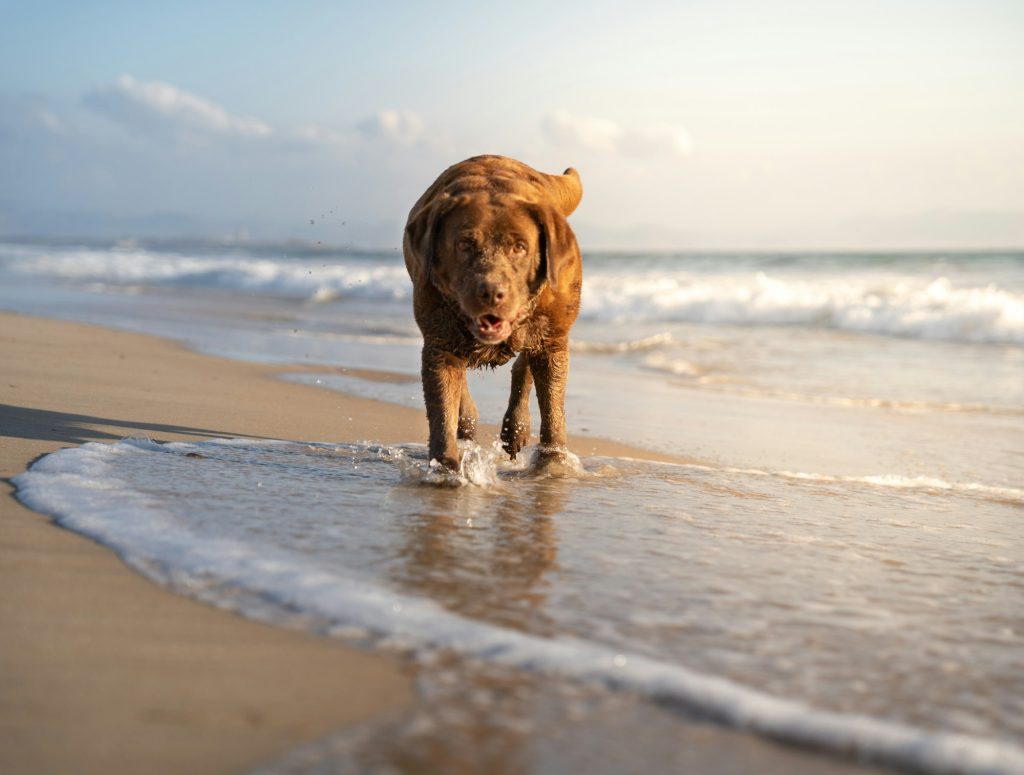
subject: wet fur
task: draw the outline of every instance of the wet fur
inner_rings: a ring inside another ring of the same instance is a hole
[[[410,212],[403,243],[406,265],[414,286],[414,316],[423,335],[422,377],[430,434],[430,458],[455,471],[459,466],[456,438],[474,439],[478,415],[466,382],[466,369],[502,365],[518,355],[512,371],[511,395],[500,433],[504,449],[514,458],[527,442],[530,436],[529,392],[535,385],[541,414],[540,444],[552,449],[565,445],[564,395],[569,362],[568,333],[579,312],[582,267],[578,245],[566,219],[583,195],[578,176],[571,168],[562,175],[546,175],[512,159],[496,156],[474,157],[449,168],[429,187]],[[500,277],[512,308],[525,311],[504,342],[482,342],[470,330],[471,311],[478,309],[470,289],[490,277]],[[471,262],[453,245],[459,233],[482,233],[487,244]],[[513,258],[501,248],[507,232],[525,235],[529,255]]]

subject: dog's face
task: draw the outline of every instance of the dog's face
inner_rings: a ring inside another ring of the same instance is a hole
[[[515,326],[529,311],[529,300],[539,289],[544,279],[540,272],[543,259],[540,227],[531,208],[521,202],[509,202],[498,208],[489,202],[474,199],[455,207],[445,214],[435,239],[434,250],[433,281],[446,295],[457,301],[470,333],[481,342],[495,344],[507,339]]]
[[[570,168],[561,176],[544,176],[519,163],[499,157],[477,157],[448,169],[418,202],[407,222],[403,244],[407,268],[418,289],[434,288],[455,305],[466,329],[479,341],[490,345],[504,342],[531,313],[533,299],[558,298],[559,310],[572,312],[572,320],[578,307],[579,289],[578,273],[566,289],[559,286],[559,278],[568,266],[578,266],[579,250],[566,218],[577,207],[582,191],[577,173]],[[554,292],[547,295],[545,284]],[[436,298],[428,293],[422,299]]]
[[[559,269],[574,255],[575,239],[565,219],[553,203],[485,192],[452,196],[445,194],[430,202],[411,217],[406,229],[406,243],[414,282],[434,285],[442,294],[456,302],[469,332],[482,343],[492,344],[503,342],[530,311],[530,302],[542,289],[545,282],[556,287]]]

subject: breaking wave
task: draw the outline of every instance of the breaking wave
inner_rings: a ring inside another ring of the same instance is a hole
[[[916,278],[897,276],[870,279],[844,278],[773,277],[760,272],[751,274],[697,275],[650,273],[643,276],[597,275],[591,272],[586,282],[583,314],[591,318],[616,321],[639,320],[744,325],[796,325],[922,339],[1024,345],[1024,296],[993,285],[969,286],[954,283],[950,278]]]
[[[967,262],[922,267],[920,260],[884,261],[861,255],[839,265],[835,259],[758,267],[750,258],[697,263],[674,256],[649,256],[639,260],[586,260],[582,315],[591,320],[612,322],[660,321],[753,326],[798,326],[931,340],[1024,345],[1024,289],[1010,280],[1021,275],[1019,255],[1007,257],[1003,269],[991,275]],[[407,303],[412,290],[401,256],[395,253],[278,256],[239,251],[199,254],[131,248],[82,248],[0,245],[0,268],[83,283],[199,287],[254,292],[300,298],[316,303],[350,299]],[[581,351],[606,352],[610,345],[619,352],[657,348],[665,342],[654,338],[609,345],[576,344]]]

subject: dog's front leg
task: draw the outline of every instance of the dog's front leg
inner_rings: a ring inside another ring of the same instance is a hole
[[[568,343],[566,339],[558,342],[548,342],[544,350],[532,351],[529,355],[529,367],[534,379],[541,419],[540,440],[541,447],[554,448],[564,448],[566,441],[564,402],[569,363]]]
[[[459,411],[458,428],[457,438],[475,442],[478,422],[478,411],[469,390],[465,369],[461,375],[461,394]]]
[[[512,368],[510,397],[507,411],[504,416],[500,436],[504,449],[514,461],[518,454],[528,443],[530,431],[529,397],[533,382],[527,354],[521,352]]]
[[[432,460],[436,460],[451,471],[459,471],[459,460],[456,442],[458,427],[460,401],[465,380],[466,363],[452,354],[425,343],[422,352],[422,381],[429,428],[429,455]]]

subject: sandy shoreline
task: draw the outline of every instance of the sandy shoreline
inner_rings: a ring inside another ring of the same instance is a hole
[[[332,641],[257,624],[168,593],[125,567],[109,550],[55,526],[11,497],[9,480],[38,456],[68,445],[142,435],[161,441],[227,436],[267,437],[316,441],[421,441],[426,436],[421,412],[276,379],[282,368],[237,362],[195,354],[172,342],[85,325],[0,313],[0,359],[5,365],[0,386],[0,469],[7,495],[0,502],[0,772],[236,772],[355,721],[400,708],[412,700],[412,689],[396,661],[354,651]],[[765,772],[863,771],[856,767],[715,728],[681,724],[681,743],[701,771],[744,772],[755,762]],[[582,454],[660,456],[596,439],[573,439],[573,449]]]
[[[9,497],[0,498],[0,626],[2,633],[0,673],[0,772],[234,772],[300,742],[408,701],[412,692],[396,664],[310,636],[254,623],[167,593],[121,564],[108,550],[55,526]],[[162,440],[234,435],[330,438],[341,421],[339,406],[356,419],[373,416],[368,406],[322,391],[272,380],[267,369],[194,355],[171,343],[136,335],[36,318],[0,315],[0,358],[5,364],[0,394],[0,475],[8,480],[41,454],[85,441],[107,441],[138,434]],[[367,420],[353,421],[358,433],[384,437],[388,431]]]

